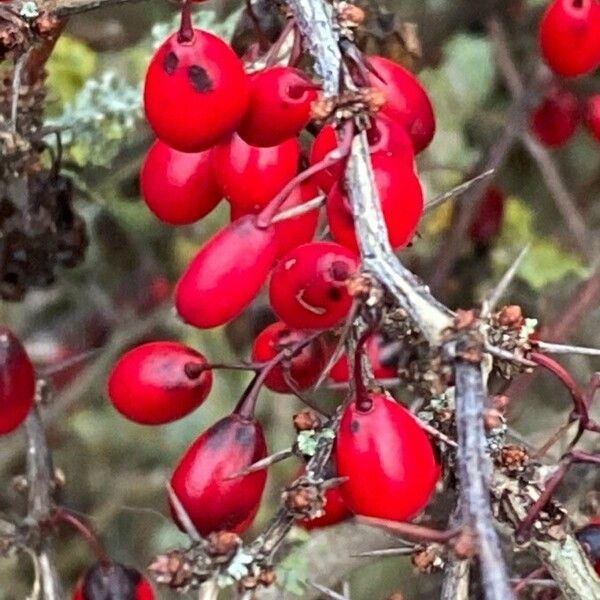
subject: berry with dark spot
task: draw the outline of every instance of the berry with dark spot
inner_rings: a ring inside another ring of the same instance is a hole
[[[583,547],[590,559],[598,575],[600,575],[600,517],[593,518],[588,524],[576,532],[576,536],[579,542]]]
[[[150,62],[146,76],[144,94],[144,103],[147,119],[158,137],[170,147],[183,152],[200,152],[206,150],[234,131],[239,124],[247,108],[249,99],[249,82],[242,63],[227,43],[211,33],[194,28],[191,41],[179,40],[177,32],[170,36],[158,49]]]
[[[141,193],[150,210],[162,221],[176,225],[190,224],[202,218],[211,212],[219,202],[222,196],[214,177],[210,158],[211,151],[195,153],[185,153],[173,149],[160,140],[156,140],[150,149],[143,164],[140,175]]]
[[[548,7],[540,24],[539,39],[542,54],[545,60],[552,70],[559,75],[566,77],[574,77],[589,73],[597,68],[600,64],[600,2],[596,0],[554,0]]]
[[[332,328],[342,323],[350,311],[352,300],[347,288],[347,280],[358,270],[358,258],[354,252],[338,244],[330,242],[314,242],[299,246],[281,258],[272,273],[269,291],[271,306],[280,319],[289,326],[301,330],[315,330]]]
[[[212,156],[214,175],[223,194],[230,203],[236,215],[256,213],[264,207],[297,173],[301,147],[296,139],[289,139],[276,146],[260,148],[248,144],[235,133],[231,139],[218,145],[213,149]]]
[[[278,254],[278,245],[276,231],[273,226],[262,228],[257,227],[255,215],[246,215],[223,228],[204,244],[179,280],[175,294],[175,302],[177,311],[184,321],[199,328],[210,328],[225,324],[239,315],[257,295],[268,276]]]
[[[74,593],[73,600],[154,600],[155,596],[152,588],[148,581],[135,569],[119,563],[113,563],[105,564],[97,563],[82,576],[77,584]]]
[[[258,510],[267,477],[266,471],[262,470],[238,477],[231,477],[268,455],[262,427],[255,419],[235,413],[220,420],[199,436],[182,457],[171,478],[172,488],[197,531],[204,536],[213,532],[225,530],[241,534],[250,526]],[[171,507],[173,518],[182,530],[175,509]]]
[[[552,88],[541,103],[533,112],[530,117],[530,129],[533,135],[544,145],[548,147],[560,147],[567,143],[575,132],[580,120],[581,114],[579,103],[577,97],[566,89]]]
[[[588,130],[593,137],[600,143],[600,94],[596,94],[587,99],[585,107],[585,123]]]
[[[269,389],[281,393],[291,393],[288,378],[296,389],[301,390],[307,389],[316,383],[325,365],[325,359],[324,348],[319,340],[315,339],[274,367],[267,376],[265,384]],[[283,350],[299,343],[306,337],[305,333],[293,330],[279,320],[265,328],[257,337],[253,344],[252,357],[252,362],[267,362],[272,359]]]
[[[11,330],[4,326],[0,326],[0,434],[6,434],[14,430],[24,421],[33,405],[36,385],[34,368],[26,351],[20,341]]]
[[[414,236],[422,215],[424,204],[422,188],[418,177],[415,172],[413,162],[404,159],[379,153],[372,156],[372,162],[376,185],[382,210],[388,233],[389,242],[394,249],[399,249],[408,245]],[[350,201],[345,189],[345,182],[341,179],[328,193],[326,205],[328,222],[332,236],[337,242],[358,252],[358,245]]]
[[[371,56],[367,59],[380,77],[370,73],[369,78],[369,84],[383,92],[386,98],[386,102],[381,111],[385,115],[402,124],[412,139],[415,153],[419,153],[429,145],[435,133],[435,118],[432,105],[427,93],[417,78],[409,71],[400,65],[380,56]]]
[[[158,341],[144,344],[132,349],[122,356],[113,368],[108,381],[108,391],[110,399],[117,410],[128,419],[141,424],[156,425],[171,422],[187,415],[200,406],[208,396],[212,386],[212,373],[204,356],[198,352],[178,342]]]
[[[357,398],[349,404],[343,412],[336,442],[336,463],[338,476],[349,478],[340,487],[341,494],[348,507],[356,514],[400,521],[410,520],[424,509],[433,493],[440,474],[432,445],[426,434],[408,410],[384,394],[370,393],[362,398]]]

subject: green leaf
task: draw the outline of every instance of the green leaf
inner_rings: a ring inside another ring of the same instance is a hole
[[[305,552],[300,548],[290,554],[280,563],[276,569],[277,579],[278,583],[287,591],[293,594],[300,596],[304,595],[305,589],[305,584],[308,574],[309,558]]]

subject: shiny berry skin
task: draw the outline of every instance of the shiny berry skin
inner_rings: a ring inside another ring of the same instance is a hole
[[[158,49],[151,60],[146,75],[144,94],[144,104],[147,118],[157,137],[174,149],[184,152],[198,152],[206,150],[236,130],[247,108],[249,100],[249,82],[241,61],[224,41],[211,33],[195,28],[191,42],[178,41],[178,33],[171,35]]]
[[[250,526],[258,510],[267,477],[265,469],[244,476],[228,479],[267,455],[267,449],[261,425],[255,419],[246,419],[234,413],[220,420],[199,436],[182,457],[171,478],[172,488],[199,533],[204,536],[216,531],[225,530],[241,534]],[[173,520],[178,521],[172,508]]]
[[[185,322],[199,328],[211,328],[224,324],[238,316],[250,303],[256,297],[275,262],[278,251],[278,245],[275,228],[270,226],[261,230],[255,225],[255,215],[247,215],[226,226],[218,232],[200,249],[179,280],[175,293],[175,301],[177,312]]]
[[[579,103],[576,96],[569,91],[553,88],[539,106],[530,114],[530,129],[535,138],[547,147],[560,147],[567,143],[576,131],[581,116]]]
[[[119,563],[113,563],[106,565],[97,563],[87,571],[77,584],[73,596],[73,600],[154,600],[155,596],[152,588],[148,581],[135,569]]]
[[[308,389],[316,383],[325,365],[325,355],[323,347],[319,340],[314,340],[286,360],[286,364],[281,363],[275,366],[269,373],[264,384],[273,391],[281,393],[291,393],[292,391],[286,379],[286,373],[296,389],[303,390]],[[291,329],[279,320],[265,328],[255,339],[252,350],[252,362],[266,362],[272,359],[281,351],[296,344],[305,338],[305,334]]]
[[[600,94],[596,94],[587,99],[585,110],[585,123],[588,130],[595,139],[600,142]]]
[[[349,508],[356,514],[400,521],[410,520],[424,509],[433,493],[440,474],[432,446],[426,434],[409,412],[402,406],[381,393],[371,393],[362,402],[352,401],[343,412],[336,442],[336,464],[338,476],[349,478],[340,487],[341,493]]]
[[[342,323],[347,316],[352,304],[352,299],[347,289],[346,280],[358,270],[358,258],[355,253],[338,244],[329,242],[314,242],[299,246],[281,258],[273,270],[270,283],[269,292],[271,306],[280,319],[289,326],[301,330],[315,330],[332,328]]]
[[[383,92],[386,98],[386,102],[381,110],[383,114],[403,125],[412,139],[415,153],[419,153],[429,145],[433,138],[435,131],[435,118],[432,105],[427,93],[417,78],[409,71],[400,65],[380,56],[369,56],[368,61],[381,77],[383,81],[373,74],[369,74],[369,84]]]
[[[388,156],[394,156],[408,163],[414,161],[414,150],[411,139],[403,126],[397,122],[381,114],[375,118],[367,134],[371,154],[383,153]],[[328,153],[336,148],[338,144],[335,128],[331,125],[327,125],[320,130],[313,143],[309,158],[311,165],[323,160]],[[344,162],[341,161],[315,175],[314,179],[323,190],[328,192],[336,182],[341,180],[344,170]]]
[[[277,66],[262,70],[250,75],[251,92],[249,105],[243,120],[238,129],[239,135],[250,145],[264,147],[274,146],[282,143],[287,139],[296,137],[311,119],[311,105],[317,97],[315,86],[300,70],[291,67]]]
[[[6,326],[0,326],[0,434],[6,434],[14,430],[24,421],[33,405],[35,392],[36,382],[34,369],[30,359],[25,349],[17,337]]]
[[[212,371],[206,368],[207,362],[203,355],[180,343],[167,341],[157,341],[144,344],[130,350],[120,358],[112,370],[108,383],[108,394],[116,409],[127,418],[140,424],[155,425],[171,422],[187,415],[202,404],[210,392],[212,385]]]
[[[274,147],[262,148],[249,145],[236,134],[228,141],[213,148],[213,171],[222,192],[238,215],[255,213],[266,205],[297,173],[301,147],[296,139],[290,139]]]
[[[296,521],[297,525],[308,531],[316,529],[320,529],[337,524],[351,518],[353,514],[349,509],[344,501],[340,492],[339,487],[332,487],[326,489],[324,493],[324,500],[323,513],[321,516],[311,519],[300,519]],[[296,475],[296,479],[305,473],[305,466]],[[331,477],[336,476],[331,473]]]
[[[497,186],[490,186],[486,191],[476,210],[468,230],[469,237],[474,244],[479,247],[484,247],[490,244],[497,235],[501,229],[505,203],[505,196],[502,190]]]
[[[424,203],[421,185],[415,172],[413,163],[389,155],[377,154],[372,156],[373,171],[384,218],[387,228],[389,242],[394,249],[400,249],[409,244],[415,234],[423,212]],[[327,217],[332,237],[339,243],[358,252],[358,247],[350,201],[345,192],[345,183],[341,180],[329,192],[326,203]]]
[[[171,148],[158,139],[149,150],[140,173],[140,184],[142,196],[152,212],[163,222],[175,225],[190,224],[202,218],[211,212],[219,202],[222,196],[213,174],[210,151],[195,153],[184,153]]]
[[[552,70],[559,75],[566,77],[574,77],[589,73],[597,68],[600,64],[600,3],[596,0],[554,0],[548,7],[540,24],[539,35],[540,46],[543,57]]]
[[[600,519],[597,517],[590,521],[587,525],[583,527],[576,532],[576,536],[579,542],[583,547],[590,559],[598,575],[600,575]]]
[[[379,380],[393,379],[398,377],[397,369],[394,365],[397,361],[397,355],[391,355],[389,363],[382,354],[387,343],[381,334],[374,334],[366,340],[365,346],[368,359],[375,378]],[[334,382],[339,383],[349,382],[350,378],[348,359],[344,354],[333,366],[330,371],[329,376]]]

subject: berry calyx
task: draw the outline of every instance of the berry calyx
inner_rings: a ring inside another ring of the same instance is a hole
[[[227,141],[220,144],[213,149],[212,157],[214,174],[219,187],[237,215],[256,213],[266,206],[273,198],[297,173],[301,147],[296,139],[289,139],[278,145],[271,147],[258,147],[249,145],[236,133]]]
[[[184,152],[200,152],[206,150],[236,130],[247,108],[249,99],[249,81],[242,64],[229,45],[220,38],[208,32],[198,29],[187,30],[189,35],[173,34],[160,46],[152,58],[146,76],[144,92],[144,105],[147,118],[157,137],[174,149]]]
[[[369,73],[369,85],[382,91],[386,98],[386,102],[381,110],[383,114],[403,125],[412,140],[415,153],[419,153],[429,145],[435,133],[435,117],[429,96],[417,78],[409,71],[400,65],[380,56],[369,56],[368,60],[379,76]]]
[[[26,418],[33,405],[36,385],[35,371],[27,352],[20,341],[11,330],[4,326],[0,326],[0,435],[9,433],[17,428]]]
[[[190,224],[202,218],[211,212],[220,201],[222,196],[213,174],[210,151],[195,153],[185,153],[173,149],[160,140],[156,140],[148,152],[140,173],[140,183],[142,196],[150,209],[158,218],[164,222],[176,225]]]
[[[343,498],[353,513],[392,520],[403,521],[411,519],[424,509],[433,493],[440,474],[432,446],[425,432],[407,410],[384,394],[370,393],[363,398],[357,398],[347,406],[342,415],[336,443],[336,464],[338,476],[349,479],[339,487]]]
[[[78,582],[74,591],[73,600],[154,600],[155,596],[150,584],[137,569],[118,563],[103,564],[98,562],[89,569]]]
[[[580,120],[580,107],[576,96],[567,90],[554,87],[546,96],[542,102],[532,113],[530,117],[530,129],[533,135],[543,144],[548,147],[560,147],[567,143],[575,132]]]
[[[317,86],[307,78],[302,71],[291,67],[277,66],[258,71],[250,76],[250,102],[243,120],[238,129],[239,135],[249,144],[263,147],[274,146],[298,135],[311,119],[311,104],[317,97]]]
[[[585,107],[585,123],[588,130],[595,139],[600,142],[600,94],[596,94],[587,99]]]
[[[339,325],[347,316],[353,302],[347,288],[347,280],[358,270],[358,258],[355,253],[338,244],[329,242],[313,242],[298,247],[282,257],[273,270],[269,290],[269,295],[272,308],[282,321],[291,327],[302,330],[306,329],[313,330],[327,329]]]
[[[257,420],[238,414],[232,414],[220,420],[198,437],[182,457],[171,478],[172,489],[198,532],[204,536],[213,532],[225,530],[240,534],[250,526],[257,513],[266,482],[267,472],[262,470],[238,477],[232,477],[268,455],[262,427]],[[171,507],[173,518],[182,530],[175,509]]]
[[[564,77],[575,77],[589,73],[600,65],[600,3],[596,0],[554,0],[547,9],[540,24],[539,35],[540,48],[545,61],[555,73]]]
[[[325,355],[323,347],[319,340],[313,340],[271,369],[265,379],[265,385],[273,391],[281,393],[293,393],[290,383],[296,390],[306,390],[316,383],[325,365]],[[266,363],[271,360],[284,349],[290,348],[307,337],[305,333],[293,330],[280,321],[267,326],[257,337],[252,347],[252,362]]]
[[[155,425],[171,422],[187,415],[200,406],[208,396],[212,386],[212,373],[204,356],[198,352],[180,343],[167,341],[158,341],[144,344],[129,351],[120,358],[113,369],[109,378],[108,387],[109,396],[116,409],[127,418],[140,424]]]
[[[389,242],[394,249],[405,247],[413,238],[423,213],[424,201],[420,182],[414,171],[413,162],[379,153],[372,156],[372,163],[375,181],[384,218],[387,228]],[[326,203],[327,217],[331,233],[335,241],[358,252],[358,246],[350,200],[345,191],[345,182],[339,181],[329,192]]]
[[[247,215],[226,226],[214,235],[199,251],[179,280],[175,294],[175,301],[177,312],[184,321],[199,328],[211,328],[224,324],[239,315],[256,296],[267,277],[277,257],[278,247],[276,231],[273,226],[257,228],[255,215]]]

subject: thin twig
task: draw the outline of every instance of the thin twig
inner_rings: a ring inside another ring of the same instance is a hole
[[[458,185],[446,192],[439,194],[430,200],[426,201],[424,209],[427,212],[435,208],[449,200],[458,196],[464,193],[470,189],[476,184],[486,179],[495,173],[493,169],[490,169]]]

